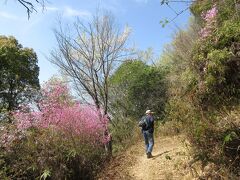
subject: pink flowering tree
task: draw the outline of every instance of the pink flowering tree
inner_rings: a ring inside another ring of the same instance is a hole
[[[23,131],[31,127],[42,128],[50,128],[57,131],[60,131],[72,136],[78,136],[84,141],[88,141],[94,144],[98,144],[107,143],[110,137],[104,135],[107,131],[108,119],[101,111],[93,106],[89,105],[83,105],[78,102],[73,100],[67,85],[58,80],[53,80],[55,81],[50,81],[44,85],[41,91],[42,98],[37,104],[38,109],[27,106],[23,107],[18,111],[13,114],[16,120],[18,129]]]
[[[209,36],[213,30],[216,24],[216,16],[218,12],[218,10],[216,4],[214,4],[212,8],[209,10],[205,12],[202,12],[201,16],[205,23],[205,26],[201,29],[199,33],[201,38],[205,38]]]

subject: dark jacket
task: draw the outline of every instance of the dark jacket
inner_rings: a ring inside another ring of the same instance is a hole
[[[153,116],[149,115],[147,115],[142,118],[146,118],[147,124],[147,126],[142,128],[142,131],[148,131],[149,133],[153,133],[154,131],[154,120]]]

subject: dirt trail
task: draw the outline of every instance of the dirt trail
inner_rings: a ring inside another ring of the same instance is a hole
[[[191,174],[185,169],[186,165],[189,160],[189,156],[186,148],[183,143],[184,141],[183,137],[176,136],[174,137],[161,137],[155,138],[155,144],[153,152],[153,158],[147,159],[144,149],[144,145],[143,141],[138,142],[121,155],[114,158],[110,164],[103,172],[99,180],[117,179],[146,180],[179,180],[183,179],[188,180],[195,178],[191,178]]]

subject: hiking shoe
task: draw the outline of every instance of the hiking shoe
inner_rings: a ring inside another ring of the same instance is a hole
[[[152,156],[152,155],[149,151],[147,154],[147,158],[151,158]]]

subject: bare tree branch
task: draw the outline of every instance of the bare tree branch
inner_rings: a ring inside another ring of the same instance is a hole
[[[197,0],[161,0],[161,5],[167,5],[168,8],[175,13],[175,16],[169,20],[170,19],[166,19],[163,21],[162,19],[160,22],[164,28],[165,26],[165,25],[169,23],[174,22],[175,19],[189,9],[191,4]],[[188,6],[180,11],[176,11],[171,5],[171,3],[183,3],[187,5]]]
[[[174,3],[192,3],[196,1],[197,0],[161,0],[161,5],[165,4]]]
[[[110,14],[102,14],[104,15],[97,14],[90,22],[86,23],[83,22],[79,19],[74,23],[72,28],[65,30],[60,23],[59,28],[54,30],[58,45],[58,48],[54,51],[52,51],[50,60],[62,70],[72,81],[77,92],[81,97],[85,92],[92,99],[97,108],[101,108],[104,110],[104,114],[107,114],[109,106],[109,86],[108,82],[111,74],[117,66],[117,65],[131,54],[127,46],[127,41],[130,33],[129,28],[125,27],[122,31],[116,26],[114,17]]]
[[[28,20],[30,18],[30,14],[34,12],[34,11],[37,12],[36,8],[35,7],[34,3],[39,4],[41,5],[44,10],[46,0],[30,0],[32,1],[28,0],[29,1],[25,0],[17,0],[23,7],[24,5],[24,7],[27,11],[28,16]]]

